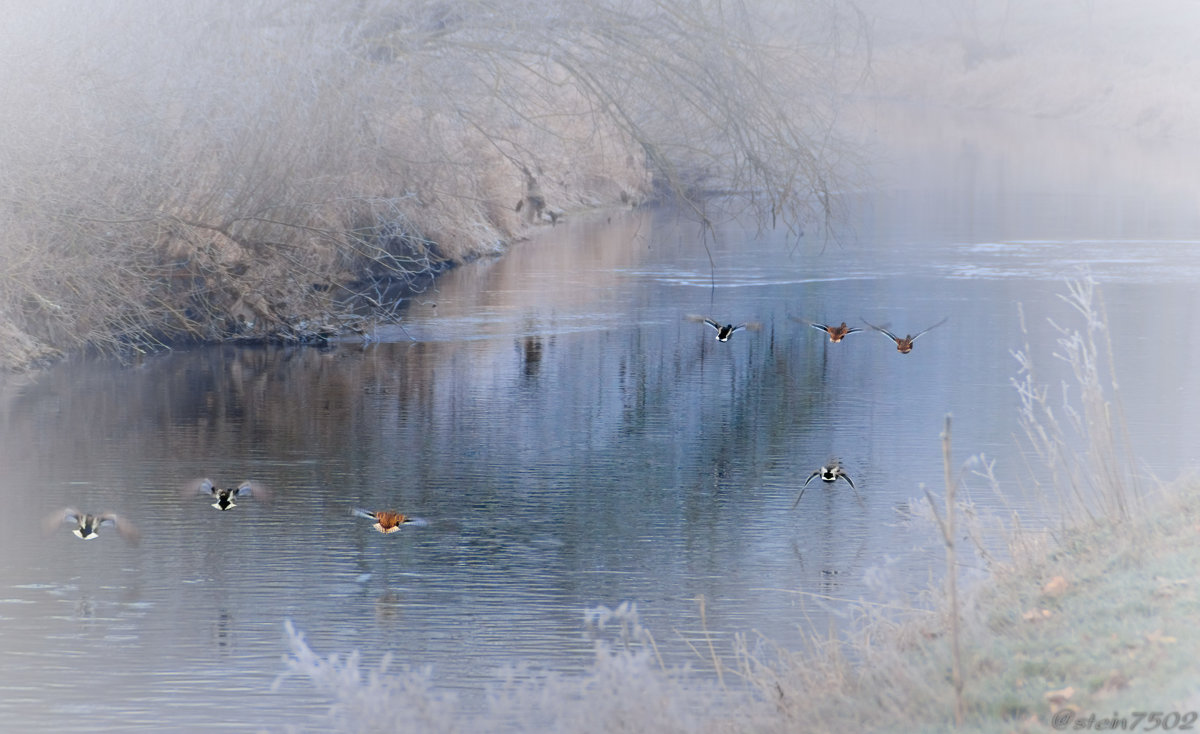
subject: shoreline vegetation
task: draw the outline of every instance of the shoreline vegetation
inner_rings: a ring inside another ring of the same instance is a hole
[[[829,56],[839,55],[841,42],[827,34],[844,20],[821,0],[812,0],[805,18],[821,17],[819,33],[788,12],[795,35],[786,49],[761,40],[784,29],[740,4],[685,0],[639,5],[562,0],[553,4],[374,0],[334,8],[315,0],[180,4],[115,1],[29,3],[14,8],[3,29],[6,139],[0,151],[0,368],[20,369],[82,351],[131,356],[177,343],[255,340],[307,343],[397,319],[401,302],[445,267],[504,251],[508,244],[575,211],[672,199],[705,221],[705,197],[715,192],[739,198],[759,221],[800,233],[806,221],[826,219],[836,169]]]
[[[1,30],[5,135],[0,156],[0,372],[27,369],[82,351],[129,356],[181,343],[249,340],[314,341],[396,320],[404,299],[444,268],[503,251],[535,230],[581,210],[671,201],[706,222],[706,197],[720,193],[764,227],[785,227],[798,239],[837,235],[839,191],[857,182],[871,149],[853,110],[865,98],[1075,121],[1155,137],[1195,138],[1200,92],[1191,82],[1200,68],[1200,47],[1182,29],[1200,13],[1184,0],[1157,0],[1143,4],[1078,3],[1047,9],[998,0],[885,2],[809,0],[799,3],[668,0],[649,4],[560,0],[550,5],[469,0],[369,0],[333,10],[316,0],[270,0],[166,6],[146,0],[53,1],[13,5]]]

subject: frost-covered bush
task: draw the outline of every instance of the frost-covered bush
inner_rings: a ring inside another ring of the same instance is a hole
[[[651,635],[639,624],[635,606],[625,603],[614,609],[603,607],[587,611],[585,622],[595,634],[593,663],[587,673],[576,675],[550,673],[501,679],[489,687],[482,712],[463,711],[457,694],[437,687],[430,667],[394,669],[389,654],[373,669],[363,670],[359,653],[318,655],[289,621],[285,624],[292,655],[286,659],[287,670],[276,683],[277,688],[286,677],[304,677],[331,700],[329,715],[334,729],[347,732],[552,732],[566,734],[593,732],[653,732],[657,734],[738,730],[735,717],[756,707],[749,692],[724,689],[708,677],[685,668],[666,669],[659,660]]]

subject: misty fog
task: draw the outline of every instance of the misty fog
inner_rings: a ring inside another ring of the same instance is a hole
[[[0,521],[0,723],[40,728],[468,731],[847,731],[950,720],[939,590],[944,542],[922,522],[923,490],[944,480],[939,430],[953,412],[956,457],[987,456],[989,477],[968,473],[971,533],[1000,515],[1036,532],[1071,518],[1056,481],[1100,486],[1089,461],[1145,482],[1187,470],[1200,429],[1200,381],[1192,377],[1200,188],[1200,4],[1178,0],[686,0],[36,1],[4,3],[0,47],[0,496],[12,500]],[[1076,391],[1057,325],[1076,323],[1119,346],[1105,367],[1124,379],[1129,462],[1091,432],[1105,415],[1108,385],[1092,386],[1089,418],[1074,424]],[[1037,466],[1022,450],[1014,374],[1035,361],[1041,373],[1021,372],[1023,396],[1051,394],[1084,451]],[[1066,683],[1028,663],[1015,683],[972,690],[980,720],[1032,727]],[[986,657],[1000,628],[1055,621],[1038,583],[1012,610],[965,609],[985,675],[1015,655]],[[85,542],[57,518],[83,504],[140,526],[140,547],[108,532]],[[204,476],[269,486],[226,513],[175,485]],[[1061,297],[1062,280],[1085,273],[1101,284],[1110,322]],[[1005,525],[961,554],[963,580],[986,579]],[[813,479],[797,508],[798,486],[832,454],[845,463],[857,496]],[[416,533],[377,534],[361,517],[388,507],[417,514]],[[808,327],[821,320],[861,327],[837,345]],[[886,331],[933,325],[910,355]],[[755,324],[719,343],[703,318]]]

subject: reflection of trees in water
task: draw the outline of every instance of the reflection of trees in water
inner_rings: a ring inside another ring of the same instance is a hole
[[[646,258],[676,258],[669,242],[647,251],[648,217],[638,212],[624,225],[601,228],[614,242],[586,240],[593,233],[576,222],[558,226],[585,238],[579,247],[529,245],[511,258],[453,271],[442,286],[437,312],[413,317],[408,328],[424,340],[335,345],[330,348],[215,348],[158,355],[131,371],[64,366],[27,395],[31,410],[57,391],[70,395],[72,415],[88,414],[87,428],[61,421],[53,428],[80,445],[77,457],[109,455],[156,457],[184,479],[210,474],[303,489],[304,504],[282,490],[273,509],[255,501],[226,514],[203,507],[167,509],[179,517],[203,510],[204,529],[246,533],[241,542],[263,544],[254,558],[308,557],[310,535],[319,534],[331,556],[354,568],[337,570],[340,593],[385,625],[408,626],[401,590],[419,605],[428,591],[451,578],[489,599],[500,590],[538,590],[538,603],[594,604],[600,594],[648,593],[674,604],[702,593],[719,600],[747,583],[735,570],[788,562],[788,538],[766,534],[794,495],[787,478],[827,455],[805,456],[802,447],[813,415],[830,409],[829,391],[813,387],[841,378],[837,368],[821,373],[820,353],[793,334],[782,304],[773,312],[757,303],[740,309],[765,327],[719,344],[709,330],[684,321],[678,285],[650,286],[631,294],[629,270],[669,267]],[[433,527],[387,540],[348,517],[349,504],[432,515]],[[236,581],[224,546],[207,550],[183,548],[165,562],[175,569],[206,567],[215,582]],[[236,646],[236,620],[248,613],[235,605],[222,617],[208,619],[216,646]],[[845,573],[850,560],[833,555],[816,572]],[[808,554],[838,541],[836,530],[805,544]],[[11,414],[27,431],[39,419],[17,409]],[[431,577],[411,584],[401,576],[414,568]],[[288,602],[307,607],[333,603],[326,597]],[[787,582],[823,583],[803,570]],[[469,338],[454,338],[453,330],[470,328]]]
[[[96,604],[93,598],[87,594],[81,594],[74,600],[74,619],[78,621],[89,623],[94,623],[96,619]]]
[[[527,378],[535,378],[538,374],[541,362],[543,350],[543,339],[539,336],[525,336],[520,341],[522,364],[522,373]]]
[[[227,651],[235,646],[235,624],[233,616],[227,609],[222,608],[217,611],[212,623],[212,639],[217,649],[221,651]]]
[[[381,623],[392,624],[400,621],[403,615],[404,607],[401,594],[394,590],[388,589],[378,595],[375,600],[374,605],[376,620]]]

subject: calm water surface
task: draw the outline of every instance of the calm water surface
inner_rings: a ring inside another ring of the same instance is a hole
[[[842,196],[850,214],[839,239],[823,243],[724,224],[704,249],[697,227],[669,212],[643,211],[571,221],[499,258],[449,272],[375,343],[304,349],[208,348],[157,355],[136,366],[79,362],[6,383],[0,396],[0,491],[8,502],[0,526],[0,719],[19,730],[274,730],[287,723],[318,730],[326,702],[301,678],[270,690],[287,650],[283,622],[291,619],[319,654],[360,650],[369,665],[390,651],[402,665],[432,666],[437,683],[468,697],[519,661],[566,672],[586,669],[592,656],[582,611],[632,600],[670,662],[694,661],[687,644],[704,640],[697,597],[705,598],[706,627],[721,650],[735,633],[760,634],[787,647],[845,612],[847,598],[899,603],[937,577],[939,550],[931,528],[906,516],[909,501],[941,483],[939,434],[945,413],[954,413],[955,452],[993,456],[1001,488],[973,481],[970,496],[982,510],[1040,521],[1044,510],[1024,492],[1029,472],[1019,450],[1012,350],[1029,341],[1047,382],[1063,376],[1047,319],[1076,324],[1058,296],[1082,264],[1101,283],[1135,442],[1146,469],[1168,478],[1192,466],[1200,398],[1194,363],[1200,258],[1197,166],[1178,152],[1059,130],[979,120],[930,128],[891,117],[873,134],[882,151],[878,184]],[[127,547],[111,529],[93,543],[39,529],[42,516],[60,506],[121,511],[142,528],[141,546]],[[902,357],[883,335],[867,331],[832,345],[790,315],[831,322],[868,320],[910,333],[951,316]],[[221,513],[198,496],[181,501],[177,487],[199,475],[227,483],[256,478],[274,490],[273,502],[250,498]],[[347,512],[351,505],[399,509],[429,519],[429,526],[384,537]],[[830,454],[842,457],[862,496],[815,481],[792,511],[800,485]],[[721,344],[687,313],[763,324]],[[1025,308],[1030,336],[1020,333],[1017,303]]]

